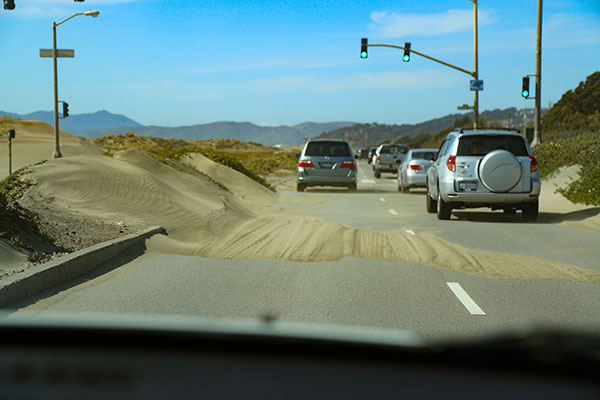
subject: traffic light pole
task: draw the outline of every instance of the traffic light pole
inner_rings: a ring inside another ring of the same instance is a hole
[[[537,21],[536,59],[536,71],[535,75],[536,79],[535,92],[534,137],[531,145],[534,146],[542,143],[541,109],[541,53],[542,31],[542,0],[538,0]]]
[[[57,48],[56,29],[57,25],[56,22],[53,22],[53,57],[54,79],[54,126],[55,146],[53,156],[54,159],[63,157],[60,151],[59,138],[59,125],[58,102],[58,98],[57,63]]]
[[[475,80],[478,80],[478,23],[477,0],[472,0],[474,7],[474,72],[473,76]],[[473,106],[474,114],[474,128],[477,129],[479,125],[479,91],[475,89],[474,94],[474,102]]]

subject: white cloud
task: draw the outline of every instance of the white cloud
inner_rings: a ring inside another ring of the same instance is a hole
[[[411,36],[430,36],[473,30],[473,10],[468,10],[452,9],[445,13],[423,14],[402,14],[385,11],[383,12],[373,12],[370,17],[372,21],[369,28],[378,36],[388,38],[393,38]],[[479,10],[478,15],[478,25],[481,26],[493,23],[496,19],[490,12],[483,10]]]
[[[252,92],[264,93],[298,91],[307,91],[325,93],[335,93],[359,90],[386,90],[432,88],[455,86],[463,83],[467,85],[466,76],[461,79],[460,74],[452,72],[443,72],[435,70],[401,72],[397,71],[387,71],[375,73],[365,73],[349,74],[332,78],[322,77],[311,75],[302,75],[256,79],[249,84]]]

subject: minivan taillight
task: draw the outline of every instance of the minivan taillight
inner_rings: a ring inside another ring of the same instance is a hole
[[[314,164],[313,164],[312,160],[300,160],[298,165],[299,167],[308,168],[314,168]]]
[[[340,167],[343,168],[356,168],[356,165],[354,161],[350,160],[343,160]]]
[[[452,156],[449,156],[446,162],[446,165],[449,171],[454,172],[456,172],[456,156],[454,155],[450,155]]]
[[[538,169],[538,163],[534,156],[529,155],[530,163],[530,172],[536,172]]]
[[[381,157],[380,155],[377,155],[376,158],[377,161],[380,161]]]
[[[407,164],[407,170],[421,170],[421,166],[419,165]]]

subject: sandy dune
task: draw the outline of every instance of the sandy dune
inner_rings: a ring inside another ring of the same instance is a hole
[[[211,161],[201,155],[189,156],[176,169],[136,150],[126,150],[109,157],[101,154],[102,150],[88,142],[65,134],[65,157],[33,168],[32,178],[39,183],[28,191],[21,202],[25,206],[31,201],[42,199],[56,208],[90,218],[111,222],[124,221],[128,224],[138,226],[163,225],[169,236],[156,236],[148,241],[149,252],[191,255],[228,259],[259,258],[305,261],[336,260],[345,257],[378,258],[419,263],[485,277],[504,279],[549,279],[600,283],[600,272],[538,258],[464,248],[428,234],[414,236],[401,231],[372,231],[290,214],[277,204],[284,202],[281,197],[238,172]],[[32,129],[18,136],[31,153],[27,157],[17,156],[20,166],[41,159],[53,150],[48,136],[47,125],[23,122]],[[545,183],[541,210],[585,212],[591,208],[574,206],[553,192],[552,183]],[[591,224],[587,220],[573,224]],[[3,259],[8,250],[2,248]],[[11,253],[14,260],[20,256]]]
[[[582,204],[574,204],[559,194],[555,192],[557,188],[566,188],[570,183],[578,178],[579,166],[571,166],[562,169],[542,183],[542,191],[540,197],[540,211],[547,214],[547,218],[572,227],[583,229],[600,230],[600,207],[587,206]]]
[[[1,135],[0,156],[0,179],[4,179],[8,174],[8,148],[6,144],[6,136],[5,134],[8,129],[15,129],[16,133],[16,137],[12,143],[13,171],[23,167],[52,157],[54,150],[54,134],[53,127],[40,121],[36,121],[18,120],[10,118],[0,118],[0,131]],[[89,140],[75,136],[65,131],[60,130],[60,135],[61,153],[66,156],[89,154],[100,154],[105,151]]]

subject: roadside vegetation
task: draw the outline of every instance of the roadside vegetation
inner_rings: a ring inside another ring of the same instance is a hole
[[[283,150],[276,147],[266,146],[258,143],[244,142],[233,139],[220,139],[196,141],[189,141],[181,139],[168,139],[139,136],[127,131],[124,135],[111,135],[98,138],[93,141],[107,150],[105,155],[112,156],[113,152],[132,148],[148,152],[156,158],[170,165],[167,160],[181,160],[184,156],[194,153],[199,153],[216,162],[229,167],[245,175],[268,188],[269,186],[265,179],[266,176],[273,173],[293,171],[296,165],[296,160],[293,152]]]
[[[46,242],[51,243],[50,239],[46,235],[40,231],[40,221],[37,215],[20,206],[17,201],[27,189],[35,184],[25,176],[31,171],[30,167],[25,167],[16,171],[0,182],[0,238],[11,242],[13,246],[18,247],[32,252],[36,251],[27,244],[26,236],[33,235],[40,237]],[[34,165],[43,164],[45,160]]]
[[[542,178],[549,176],[560,168],[575,165],[581,166],[579,179],[570,183],[568,187],[557,189],[563,196],[575,203],[582,203],[588,205],[600,205],[600,135],[596,133],[587,133],[573,137],[546,142],[533,148],[534,155],[538,161]]]

